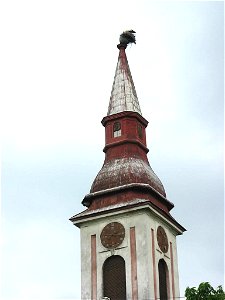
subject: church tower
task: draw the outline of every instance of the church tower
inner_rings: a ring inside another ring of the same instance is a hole
[[[174,206],[167,198],[163,185],[150,166],[147,155],[148,151],[146,140],[146,129],[148,122],[142,115],[138,99],[125,52],[127,43],[120,40],[118,60],[107,115],[102,119],[102,124],[105,128],[105,146],[103,150],[105,154],[105,160],[90,189],[90,193],[85,196],[82,203],[88,209],[70,218],[74,225],[80,228],[81,242],[81,300],[98,300],[107,297],[112,300],[176,299],[180,296],[179,291],[178,266],[176,240],[176,236],[181,234],[186,230],[169,213]]]

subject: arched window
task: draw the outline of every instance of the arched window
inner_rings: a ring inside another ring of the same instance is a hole
[[[159,278],[159,284],[160,300],[168,300],[169,296],[169,287],[168,272],[168,268],[166,262],[165,263],[164,259],[160,259],[158,264]]]
[[[121,123],[119,122],[115,122],[113,126],[113,137],[117,137],[121,136]]]
[[[103,265],[103,295],[104,297],[108,297],[112,300],[126,300],[126,278],[125,263],[124,259],[120,256],[116,255],[110,256],[112,257],[107,258]]]

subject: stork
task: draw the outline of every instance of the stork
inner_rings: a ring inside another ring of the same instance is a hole
[[[135,43],[136,45],[136,40],[135,33],[137,33],[133,30],[126,30],[128,31],[124,31],[120,36],[120,40],[119,38],[120,44],[125,45],[127,45],[131,43]]]

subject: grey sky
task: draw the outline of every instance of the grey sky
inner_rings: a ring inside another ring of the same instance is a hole
[[[2,56],[3,66],[2,80],[4,96],[2,166],[2,248],[3,259],[2,299],[30,300],[80,299],[80,264],[79,231],[67,219],[84,209],[81,204],[84,195],[88,193],[92,182],[103,164],[104,130],[100,122],[106,114],[118,55],[117,43],[121,31],[133,28],[137,33],[137,44],[127,49],[127,55],[143,116],[150,122],[147,131],[147,143],[150,150],[148,157],[152,167],[163,183],[169,200],[175,204],[172,214],[188,231],[178,239],[178,252],[181,296],[187,286],[195,286],[205,280],[216,286],[223,283],[224,278],[223,261],[224,214],[223,199],[223,7],[223,2],[145,1],[23,1],[5,1],[2,12],[3,28],[2,38],[4,47]]]

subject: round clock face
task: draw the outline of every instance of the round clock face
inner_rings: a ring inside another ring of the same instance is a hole
[[[157,239],[159,247],[163,253],[166,253],[168,250],[168,240],[165,230],[164,231],[163,227],[159,226],[157,230]]]
[[[124,226],[120,223],[116,222],[112,222],[105,226],[102,231],[100,237],[102,245],[106,248],[112,249],[117,247],[123,242],[125,235],[125,230]]]

